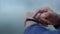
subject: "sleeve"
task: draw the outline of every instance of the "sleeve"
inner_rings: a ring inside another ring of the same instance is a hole
[[[46,30],[38,24],[34,24],[30,26],[25,29],[24,34],[44,34],[42,33]]]
[[[38,24],[34,24],[30,26],[25,29],[24,34],[59,34],[60,32],[60,31],[50,31],[42,27]]]

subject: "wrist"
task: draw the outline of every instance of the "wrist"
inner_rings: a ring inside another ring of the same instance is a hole
[[[31,17],[28,17],[25,22],[30,21],[37,22],[35,23],[40,22],[36,19]]]

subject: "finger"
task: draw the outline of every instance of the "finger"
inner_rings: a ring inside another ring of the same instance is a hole
[[[39,11],[39,13],[49,12],[48,11],[48,7],[44,7],[45,8],[41,8]]]
[[[44,24],[50,24],[50,21],[44,18],[40,17],[41,22]]]
[[[40,19],[45,22],[48,23],[49,23],[48,18],[48,14],[44,13],[40,15]]]
[[[41,14],[49,11],[50,14],[51,10],[51,9],[47,7],[39,9],[36,9],[38,10],[34,13],[33,18],[34,18],[40,13]]]
[[[38,11],[34,12],[34,13],[32,17],[35,18],[36,18],[36,17],[39,13],[39,11]]]
[[[41,8],[37,9],[34,13],[33,18],[37,18],[36,17],[39,13],[40,15],[44,12],[45,12],[43,8],[39,9]]]

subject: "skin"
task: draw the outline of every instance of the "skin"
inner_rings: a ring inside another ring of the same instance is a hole
[[[48,23],[45,25],[50,24],[55,26],[60,25],[60,22],[59,24],[57,20],[60,19],[59,15],[57,14],[51,9],[47,7],[44,8],[39,10],[41,11],[40,14],[41,12],[40,20],[45,21],[43,22]]]
[[[42,8],[37,11],[36,11],[36,13],[31,13],[30,12],[29,13],[25,15],[25,18],[27,18],[28,16],[31,16],[31,17],[38,19],[38,20],[40,24],[44,25],[44,26],[47,26],[48,24],[54,25],[54,26],[60,25],[60,23],[57,23],[58,19],[60,19],[60,17],[55,12],[53,12],[54,11],[47,7]],[[28,22],[30,25],[31,23],[29,23],[30,21],[26,22],[26,26]],[[41,14],[39,16],[36,15]],[[27,17],[26,16],[27,16]]]

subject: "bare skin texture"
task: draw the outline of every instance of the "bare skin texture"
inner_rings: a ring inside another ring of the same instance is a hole
[[[35,13],[31,13],[31,12],[29,12],[25,14],[24,18],[26,19],[28,17],[30,16],[30,17],[37,18],[39,22],[40,21],[41,24],[45,26],[47,26],[49,24],[57,26],[57,25],[60,25],[60,22],[59,21],[60,21],[60,18],[59,15],[56,14],[53,10],[47,7],[42,8],[35,12]],[[32,23],[30,23],[31,21],[26,22],[26,24],[24,25],[28,26],[32,24],[35,24],[35,22],[32,21]],[[38,15],[39,13],[40,15]],[[38,16],[37,15],[38,15]],[[59,23],[58,23],[59,22]]]

